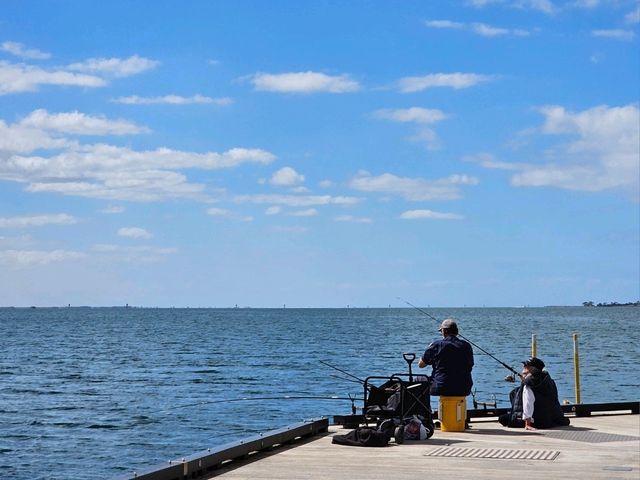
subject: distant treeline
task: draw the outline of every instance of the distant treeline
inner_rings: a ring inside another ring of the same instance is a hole
[[[586,301],[588,302],[583,302],[583,306],[590,307],[629,307],[627,306],[636,307],[640,307],[640,301],[624,303],[613,302],[609,303],[605,302],[603,303],[599,303],[595,304],[595,303],[591,301]]]

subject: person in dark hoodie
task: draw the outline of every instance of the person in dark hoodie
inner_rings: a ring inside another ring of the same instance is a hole
[[[523,362],[522,384],[510,393],[510,398],[512,405],[512,412],[499,416],[499,422],[505,427],[523,428],[530,430],[552,428],[556,426],[567,426],[571,422],[564,415],[559,402],[556,384],[547,371],[543,370],[545,366],[544,362],[535,356]]]

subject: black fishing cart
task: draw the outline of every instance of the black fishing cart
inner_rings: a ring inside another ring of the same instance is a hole
[[[406,353],[402,355],[409,365],[409,373],[398,373],[388,376],[369,376],[364,381],[364,401],[363,412],[366,424],[375,422],[378,429],[384,431],[391,437],[395,437],[396,443],[402,443],[404,439],[404,429],[405,423],[417,417],[425,428],[428,439],[434,434],[434,428],[433,415],[430,404],[430,378],[426,376],[414,377],[411,370],[411,363],[416,358],[414,353]],[[383,382],[378,386],[373,384]]]

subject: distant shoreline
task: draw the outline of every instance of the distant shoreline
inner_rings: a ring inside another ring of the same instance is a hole
[[[640,307],[640,301],[636,301],[638,302],[619,303],[615,302],[609,303],[600,303],[594,304],[594,302],[583,302],[583,306],[588,307]]]
[[[329,310],[336,310],[340,309],[349,310],[365,310],[410,309],[410,307],[396,306],[391,307],[381,306],[376,306],[372,307],[368,306],[360,307],[356,306],[340,307],[335,307],[331,306],[325,307],[304,306],[300,307],[264,307],[260,306],[256,307],[247,306],[243,307],[225,306],[143,306],[120,305],[102,306],[81,305],[73,306],[69,305],[61,306],[35,306],[0,306],[0,309],[137,309],[135,310],[147,309],[170,310],[170,309],[183,310],[249,310],[253,309],[260,310],[298,310],[313,309],[320,310],[324,309]],[[596,307],[640,307],[640,302],[618,303],[606,303],[575,305],[556,305],[534,306],[432,306],[420,307],[424,308],[440,310],[445,309],[519,309],[573,308]]]

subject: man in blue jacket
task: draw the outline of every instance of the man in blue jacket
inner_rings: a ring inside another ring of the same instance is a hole
[[[432,380],[430,394],[444,396],[466,396],[470,394],[473,383],[471,373],[474,363],[472,347],[468,342],[458,338],[458,325],[453,319],[445,319],[439,329],[443,338],[433,342],[427,347],[418,364],[420,369],[432,364]]]

